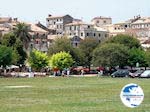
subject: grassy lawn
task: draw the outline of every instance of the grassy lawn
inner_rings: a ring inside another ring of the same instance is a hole
[[[88,77],[83,77],[77,78],[69,77],[71,78],[64,77],[66,78],[58,77],[50,78],[46,77],[48,78],[1,78],[0,81],[0,112],[150,112],[150,79],[141,79],[119,78],[108,78]],[[121,90],[124,85],[128,84],[129,83],[135,83],[141,86],[144,92],[145,96],[143,103],[138,107],[132,109],[124,106],[121,101],[119,96]],[[18,87],[17,89],[17,86],[30,86],[32,87]]]

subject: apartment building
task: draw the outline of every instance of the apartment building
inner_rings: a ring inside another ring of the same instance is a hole
[[[71,15],[56,16],[48,15],[47,19],[46,17],[46,22],[48,29],[55,30],[56,31],[56,35],[60,35],[60,36],[64,35],[64,31],[65,27],[66,24],[74,22],[73,21],[73,17],[69,16]]]
[[[48,44],[47,37],[49,33],[49,31],[45,29],[43,29],[43,26],[44,27],[41,23],[40,26],[42,26],[42,29],[41,27],[39,27],[39,22],[38,24],[28,23],[26,24],[29,25],[29,29],[30,29],[29,33],[31,37],[28,49],[28,51],[32,51],[30,50],[35,49],[43,52],[47,52],[48,50]]]
[[[96,38],[98,41],[102,41],[104,38],[108,37],[108,32],[105,30],[95,28],[93,24],[88,24],[81,21],[77,22],[70,23],[65,25],[65,33],[70,39],[74,41],[73,44],[76,46],[78,46],[80,40],[83,39],[83,40],[88,37],[92,38]]]

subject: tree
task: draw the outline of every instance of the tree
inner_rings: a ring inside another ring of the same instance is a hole
[[[150,65],[150,51],[146,51],[145,53],[145,57],[148,68]]]
[[[5,69],[7,65],[11,65],[13,61],[14,58],[13,57],[15,53],[14,52],[12,49],[12,48],[1,45],[0,46],[0,65],[4,67]]]
[[[22,41],[18,38],[16,37],[14,33],[10,32],[10,33],[4,35],[2,41],[1,39],[1,44],[7,46],[8,47],[12,47],[16,54],[16,58],[15,59],[17,58],[16,62],[17,60],[16,64],[21,65],[19,64],[24,64],[24,60],[25,61],[27,56],[25,51],[23,50],[23,46]]]
[[[74,48],[71,44],[70,38],[69,40],[67,37],[60,37],[62,38],[57,38],[54,42],[54,44],[50,46],[48,51],[48,55],[51,56],[54,54],[58,53],[62,51],[67,52],[71,55],[75,63],[73,64],[77,66],[81,64],[81,61],[83,58],[82,54],[80,49],[76,48]]]
[[[107,43],[115,43],[122,44],[130,48],[130,49],[133,48],[141,48],[141,44],[140,44],[139,40],[131,36],[127,35],[120,34],[118,35],[108,39],[106,42]]]
[[[93,59],[92,61],[95,66],[113,67],[118,66],[122,67],[126,65],[127,65],[128,57],[129,53],[128,52],[128,47],[125,46],[121,44],[109,43],[105,44],[104,44],[100,46],[99,46],[94,50],[93,55]]]
[[[48,66],[49,62],[49,59],[47,55],[46,54],[36,50],[33,50],[30,54],[29,60],[28,60],[31,67],[36,70],[39,71],[43,68]]]
[[[131,48],[133,49],[129,50],[129,57],[128,62],[131,67],[135,67],[138,62],[139,64],[139,66],[142,67],[146,67],[147,66],[146,55],[145,51],[140,49],[135,48]]]
[[[20,39],[22,42],[25,49],[27,49],[29,41],[30,41],[29,28],[25,23],[18,23],[15,28],[14,31],[15,36],[19,38],[20,38]]]
[[[72,66],[73,62],[74,62],[71,55],[69,53],[63,52],[58,52],[60,53],[53,54],[50,60],[50,67],[53,68],[57,68],[62,71],[64,68],[70,68],[68,67]]]
[[[83,65],[89,67],[90,69],[92,59],[92,55],[94,54],[92,54],[94,49],[98,46],[99,43],[96,39],[92,38],[85,38],[84,40],[80,42],[79,48],[81,51],[82,54],[83,52],[83,58],[84,56],[83,61]]]

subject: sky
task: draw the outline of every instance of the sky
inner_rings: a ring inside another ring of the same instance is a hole
[[[49,13],[50,14],[56,16],[68,14],[75,18],[82,19],[86,22],[90,22],[92,18],[99,16],[104,16],[113,18],[112,19],[113,23],[121,22],[129,19],[140,14],[141,16],[145,17],[149,16],[150,18],[150,0],[0,0],[0,17],[8,17],[6,16],[12,17],[16,17],[20,20],[35,23],[39,21],[45,24],[46,22],[46,16],[47,18]]]

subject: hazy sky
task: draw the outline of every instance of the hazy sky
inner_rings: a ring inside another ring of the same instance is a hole
[[[81,17],[84,21],[89,22],[93,17],[100,16],[105,16],[112,17],[114,23],[126,20],[140,14],[142,16],[150,16],[150,0],[0,0],[0,16],[6,16],[17,17],[21,20],[31,22],[35,22],[40,21],[44,23],[46,22],[45,18],[49,15],[47,14],[58,15],[70,14],[72,17],[81,19]]]

